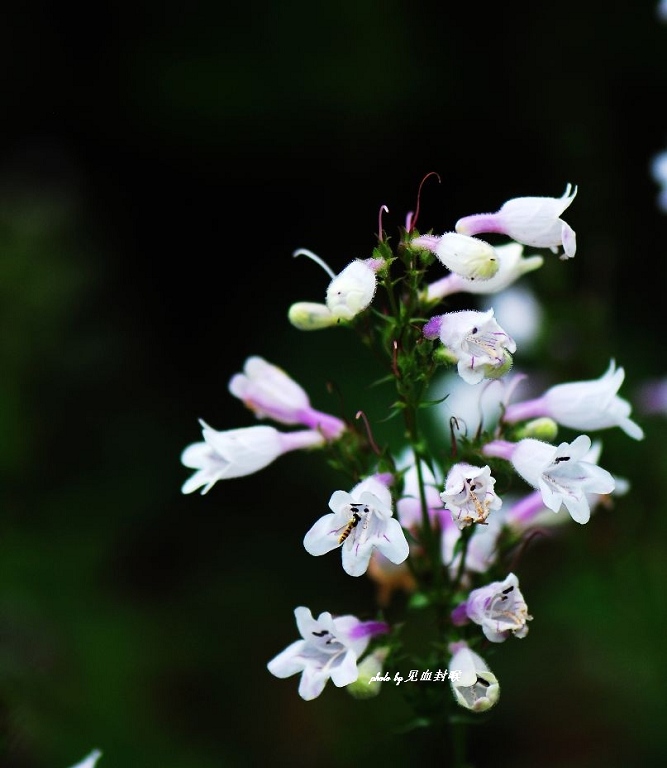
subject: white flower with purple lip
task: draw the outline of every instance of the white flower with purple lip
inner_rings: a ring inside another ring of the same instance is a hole
[[[485,455],[501,457],[510,461],[517,472],[528,484],[540,491],[546,507],[557,513],[563,504],[575,522],[585,524],[590,518],[590,494],[609,494],[615,489],[615,480],[610,473],[589,460],[591,441],[587,435],[580,435],[571,444],[564,442],[557,446],[528,437],[516,443],[498,440],[487,443],[482,450]]]
[[[366,572],[373,550],[377,550],[393,563],[398,564],[406,560],[409,554],[409,545],[399,521],[393,515],[391,494],[387,487],[373,475],[357,484],[349,493],[341,490],[335,491],[328,502],[332,512],[323,516],[313,525],[304,538],[304,547],[309,554],[319,556],[341,546],[343,568],[350,576],[360,576]]]
[[[482,658],[468,647],[464,641],[450,644],[449,649],[452,655],[449,665],[449,675],[452,691],[457,702],[461,706],[475,712],[483,712],[489,709],[498,701],[500,693],[500,687],[497,679]]]
[[[598,379],[560,384],[550,388],[540,397],[526,401],[508,405],[503,416],[505,422],[512,423],[538,417],[547,416],[563,426],[579,430],[598,430],[618,426],[630,437],[639,440],[644,437],[642,429],[629,418],[631,411],[631,404],[617,395],[625,376],[624,368],[616,368],[614,360],[610,361],[609,369]]]
[[[338,687],[346,686],[356,681],[359,674],[357,662],[366,649],[372,637],[388,632],[389,628],[387,624],[375,621],[363,622],[351,615],[334,617],[328,612],[321,613],[316,620],[308,608],[299,606],[294,612],[298,629],[302,639],[296,641],[267,663],[267,667],[270,673],[280,678],[286,678],[301,672],[301,678],[298,691],[303,700],[311,700],[320,695],[329,679]]]
[[[477,384],[485,378],[497,378],[507,372],[512,364],[511,354],[517,350],[514,340],[495,322],[493,308],[485,312],[466,310],[435,316],[424,325],[423,333],[426,338],[433,339],[438,338],[457,362],[457,370],[462,379],[470,384]]]
[[[262,425],[223,431],[214,430],[200,419],[204,441],[191,444],[184,449],[181,455],[181,462],[184,466],[197,470],[182,486],[182,493],[189,494],[203,486],[201,494],[206,494],[217,481],[250,475],[266,467],[283,454],[293,450],[309,448],[324,445],[325,439],[318,430],[306,430],[284,433],[272,427]]]
[[[549,248],[556,254],[560,245],[564,250],[561,259],[574,257],[576,250],[576,236],[574,230],[559,217],[569,207],[577,193],[577,188],[568,183],[562,198],[542,197],[522,197],[509,200],[495,213],[476,214],[459,219],[455,226],[456,231],[468,235],[475,235],[481,233],[501,233],[524,245]]]
[[[102,754],[100,750],[95,749],[85,758],[80,762],[71,767],[73,768],[94,768]]]
[[[345,429],[345,424],[340,419],[312,408],[307,394],[302,387],[298,384],[281,369],[258,356],[251,356],[245,361],[243,373],[234,374],[229,383],[229,392],[238,398],[260,418],[271,418],[280,423],[289,425],[302,424],[312,429],[320,430],[327,439],[337,439]]]
[[[502,505],[502,501],[494,491],[495,480],[491,475],[490,466],[478,467],[460,461],[450,469],[446,481],[444,491],[439,495],[442,501],[450,512],[453,520],[460,530],[476,523],[484,524],[491,511],[499,509]]]
[[[526,637],[529,628],[526,622],[532,619],[528,612],[527,606],[519,587],[518,578],[511,572],[503,581],[497,581],[475,590],[471,591],[465,604],[465,611],[467,618],[481,626],[485,636],[489,641],[497,643],[502,642],[512,635],[519,638]]]

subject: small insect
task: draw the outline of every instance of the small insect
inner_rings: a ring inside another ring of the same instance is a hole
[[[347,539],[352,531],[352,529],[356,527],[361,520],[361,516],[355,511],[343,530],[339,538],[338,543],[341,544]]]

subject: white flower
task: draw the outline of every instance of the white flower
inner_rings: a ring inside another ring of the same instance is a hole
[[[569,207],[577,193],[577,189],[568,184],[562,198],[540,197],[522,197],[509,200],[495,213],[478,214],[461,218],[455,225],[456,231],[468,235],[475,235],[481,233],[502,233],[523,244],[535,247],[548,247],[555,253],[561,245],[565,253],[560,258],[572,258],[576,251],[576,235],[570,226],[559,217]]]
[[[498,267],[496,274],[486,279],[470,279],[455,273],[450,274],[432,284],[427,287],[426,300],[431,301],[456,293],[463,292],[474,294],[494,294],[504,290],[525,274],[541,267],[544,261],[542,256],[536,255],[524,258],[522,245],[518,243],[510,243],[495,247],[495,256]]]
[[[449,665],[449,676],[453,695],[459,705],[475,712],[482,712],[491,708],[499,700],[500,690],[498,680],[481,657],[470,649],[463,643],[452,644],[450,649],[453,653]]]
[[[508,370],[512,363],[511,353],[516,351],[516,343],[498,324],[493,317],[493,308],[485,312],[466,310],[448,313],[431,318],[423,327],[424,337],[432,339],[439,337],[444,345],[458,362],[457,369],[461,378],[470,384],[480,383],[484,378],[497,378]]]
[[[74,768],[94,768],[99,758],[101,757],[102,753],[100,750],[95,749],[85,758],[80,762],[71,767]]]
[[[508,406],[503,418],[506,422],[511,423],[541,416],[548,416],[563,426],[579,430],[598,430],[618,426],[629,436],[638,440],[644,437],[642,429],[629,418],[631,411],[630,403],[616,395],[626,375],[623,368],[616,369],[613,359],[606,372],[598,379],[556,385],[547,390],[541,397]]]
[[[556,512],[564,505],[574,520],[582,524],[588,522],[590,515],[590,507],[589,494],[604,494],[611,493],[615,487],[614,477],[607,471],[586,459],[591,446],[591,439],[586,435],[580,435],[570,444],[563,442],[557,447],[541,441],[529,438],[519,441],[513,449],[511,455],[511,461],[518,474],[532,486],[540,491],[546,507]],[[486,454],[488,446],[484,447]]]
[[[439,237],[428,235],[416,238],[411,242],[411,246],[422,247],[434,252],[441,263],[452,272],[461,277],[473,281],[478,280],[484,282],[494,277],[499,270],[500,262],[494,247],[480,239],[456,232],[448,232]]]
[[[266,467],[281,455],[292,450],[307,448],[324,444],[325,439],[321,433],[315,430],[311,430],[283,433],[270,426],[255,426],[224,431],[216,431],[200,419],[204,442],[193,443],[185,448],[181,455],[181,462],[184,466],[198,470],[182,486],[182,493],[188,494],[203,486],[202,494],[206,494],[218,480],[241,477],[252,474]]]
[[[532,619],[528,612],[526,603],[520,590],[517,577],[511,572],[502,582],[497,581],[470,592],[466,605],[466,612],[469,619],[480,625],[487,639],[492,642],[502,642],[511,635],[522,638],[528,634],[528,626],[526,622]]]
[[[376,288],[376,277],[374,269],[367,263],[361,260],[354,260],[330,282],[326,294],[326,305],[336,319],[350,320],[369,306],[374,296]]]
[[[301,330],[315,330],[337,324],[342,320],[350,321],[368,307],[373,299],[377,284],[376,272],[384,263],[378,259],[354,260],[337,275],[317,255],[306,249],[298,249],[293,256],[304,255],[320,265],[332,279],[326,291],[326,304],[299,302],[291,306],[288,313],[288,318],[293,325]]]
[[[304,548],[312,555],[322,555],[342,545],[342,566],[350,576],[360,576],[366,572],[373,549],[377,549],[394,564],[402,563],[409,555],[409,546],[401,525],[393,515],[391,495],[387,487],[374,477],[369,477],[355,486],[350,493],[340,490],[333,493],[329,502],[332,513],[324,515],[313,525],[304,538]]]
[[[491,475],[490,466],[478,467],[462,462],[452,465],[447,477],[444,491],[439,496],[451,514],[453,520],[461,530],[475,523],[484,524],[491,511],[498,509],[502,506],[502,500],[496,494],[494,490],[495,480]]]
[[[258,356],[252,356],[246,360],[243,373],[235,374],[229,382],[229,392],[238,398],[260,418],[269,417],[280,423],[289,425],[302,424],[312,429],[319,429],[327,439],[334,439],[340,436],[345,427],[344,423],[335,417],[312,409],[307,392],[281,369]]]
[[[388,631],[387,625],[381,622],[363,622],[351,615],[336,617],[327,612],[322,613],[315,620],[307,607],[297,607],[294,612],[298,629],[302,639],[296,641],[267,663],[268,672],[280,678],[285,678],[301,672],[299,695],[305,700],[311,700],[319,696],[330,678],[337,687],[347,686],[357,680],[359,674],[357,662],[373,636]]]

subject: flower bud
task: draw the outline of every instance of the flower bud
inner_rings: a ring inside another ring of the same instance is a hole
[[[291,305],[288,312],[288,318],[292,325],[301,330],[306,331],[317,330],[337,324],[338,320],[332,313],[330,309],[323,304],[311,302],[298,302]]]
[[[365,657],[357,666],[359,673],[357,680],[347,686],[346,689],[351,696],[356,699],[368,699],[377,696],[380,692],[383,675],[383,666],[389,652],[389,648],[382,647],[377,649],[372,653]]]
[[[517,440],[525,438],[533,438],[547,442],[552,442],[556,439],[558,432],[558,425],[554,420],[548,417],[542,417],[531,420],[520,427],[515,434]]]

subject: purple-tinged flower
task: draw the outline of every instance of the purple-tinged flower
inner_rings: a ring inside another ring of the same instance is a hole
[[[423,333],[426,338],[433,339],[439,338],[457,364],[457,370],[462,379],[470,384],[477,384],[485,378],[497,378],[507,372],[512,364],[511,353],[516,352],[516,343],[498,324],[493,317],[493,308],[485,312],[466,310],[435,316],[424,325]]]
[[[541,197],[522,197],[509,200],[496,212],[467,216],[458,220],[455,226],[456,231],[468,235],[476,235],[482,233],[502,233],[525,245],[548,248],[556,254],[560,245],[564,248],[562,259],[574,257],[576,250],[576,235],[572,228],[559,217],[569,207],[577,193],[577,188],[568,183],[564,194],[561,198]]]
[[[267,417],[286,425],[300,424],[319,431],[329,440],[334,440],[340,437],[345,428],[344,422],[334,416],[312,409],[307,392],[281,369],[258,356],[252,356],[246,360],[243,373],[235,374],[229,382],[229,392],[238,398],[261,419]]]
[[[482,658],[462,642],[450,644],[449,649],[452,654],[449,664],[449,677],[453,695],[460,706],[475,712],[483,712],[489,709],[498,701],[500,693],[500,687],[497,679]]]
[[[491,511],[498,509],[502,506],[502,501],[494,491],[495,480],[491,475],[490,466],[479,467],[460,462],[452,466],[447,476],[444,491],[439,495],[442,501],[450,512],[453,520],[461,530],[476,523],[485,524]]]
[[[615,489],[615,481],[612,475],[588,459],[592,440],[586,435],[580,435],[571,443],[562,442],[558,447],[532,438],[527,438],[515,443],[499,440],[492,441],[482,447],[483,455],[495,456],[509,460],[518,474],[530,485],[539,490],[546,507],[557,513],[564,504],[574,521],[583,524],[590,520],[590,494],[609,494]]]
[[[498,267],[497,272],[491,277],[484,280],[467,278],[458,273],[454,272],[429,285],[426,290],[425,299],[429,301],[434,301],[459,292],[474,294],[494,294],[504,290],[525,274],[542,266],[544,260],[542,256],[536,255],[524,258],[522,245],[518,243],[509,243],[495,248],[495,256]]]
[[[484,634],[490,642],[501,643],[511,635],[520,638],[526,637],[529,628],[526,622],[532,619],[528,612],[527,606],[519,587],[518,578],[511,572],[503,581],[497,581],[475,590],[471,591],[465,604],[466,615],[469,619],[482,627]]]
[[[508,405],[503,416],[504,422],[513,423],[543,416],[551,417],[560,425],[579,430],[598,430],[618,426],[629,436],[637,440],[643,439],[644,434],[641,428],[629,418],[631,411],[630,403],[616,395],[626,375],[623,368],[616,368],[615,361],[611,360],[609,368],[599,379],[559,384],[550,388],[540,397],[526,401]]]
[[[261,425],[224,431],[216,431],[200,419],[204,441],[191,444],[185,448],[181,455],[181,462],[184,466],[198,470],[182,486],[182,493],[189,494],[203,486],[202,494],[206,494],[217,481],[250,475],[266,467],[281,455],[290,451],[320,446],[326,442],[324,437],[318,430],[308,430],[283,433],[272,427]]]
[[[660,189],[657,200],[658,206],[661,211],[667,212],[667,150],[659,153],[652,158],[650,167],[651,175],[655,182],[659,185]],[[667,0],[663,1],[665,19],[667,22]]]
[[[311,700],[320,695],[329,679],[338,687],[346,686],[356,681],[359,674],[357,662],[366,649],[371,638],[389,631],[388,625],[378,621],[363,622],[350,614],[334,618],[329,612],[321,613],[316,620],[308,608],[299,606],[294,612],[298,629],[302,639],[296,641],[267,663],[268,672],[281,679],[300,673],[299,695],[305,700]]]
[[[304,548],[312,555],[322,555],[338,547],[342,548],[342,567],[350,576],[360,576],[366,572],[372,552],[376,549],[395,564],[402,563],[409,556],[409,545],[400,523],[393,515],[391,494],[387,487],[375,477],[371,476],[357,484],[349,493],[341,490],[335,491],[328,502],[332,512],[323,516],[313,525],[304,538]]]

